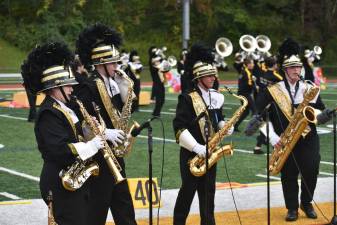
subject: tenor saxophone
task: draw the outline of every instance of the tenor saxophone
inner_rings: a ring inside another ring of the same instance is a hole
[[[307,89],[305,93],[303,103],[299,104],[294,113],[287,127],[281,135],[280,138],[281,147],[277,148],[274,148],[273,152],[269,161],[269,170],[272,175],[275,175],[279,173],[283,167],[289,155],[292,151],[295,145],[298,141],[300,137],[307,127],[309,123],[316,123],[316,116],[314,108],[308,105],[311,100],[316,96],[319,90],[318,86],[314,86],[308,89]]]
[[[218,132],[213,135],[211,139],[208,143],[209,156],[208,163],[208,170],[219,160],[225,155],[233,155],[233,148],[232,144],[228,144],[221,147],[218,146],[222,140],[227,134],[233,125],[234,126],[246,108],[248,104],[247,100],[244,96],[238,95],[231,93],[228,88],[229,93],[230,93],[235,97],[242,101],[242,106],[239,107],[233,115],[230,120],[227,121],[224,127],[219,130]],[[206,172],[206,162],[204,158],[197,155],[189,161],[189,166],[190,170],[193,175],[198,177],[203,176]]]
[[[82,103],[78,99],[77,102],[80,107],[80,110],[83,116],[85,121],[90,128],[90,129],[95,136],[97,135],[101,137],[102,137],[104,143],[104,147],[100,150],[111,172],[115,179],[116,184],[117,184],[125,180],[125,178],[121,175],[120,171],[122,171],[122,169],[105,138],[104,132],[105,128],[105,124],[99,112],[99,108],[94,104],[94,108],[96,112],[97,116],[98,115],[101,126],[98,126],[98,124],[90,115],[85,109]]]
[[[133,89],[134,83],[123,70],[116,69],[117,74],[123,81],[122,85],[126,85],[120,88],[127,88],[127,90],[125,98],[126,100],[122,109],[122,111],[119,118],[118,123],[116,128],[121,130],[126,134],[126,138],[124,139],[123,143],[118,145],[117,147],[113,148],[114,152],[117,157],[123,157],[127,155],[131,152],[132,147],[136,138],[131,135],[132,130],[139,127],[140,125],[135,121],[134,120],[130,127],[129,128],[129,123],[131,116],[131,112],[134,94],[133,93]]]

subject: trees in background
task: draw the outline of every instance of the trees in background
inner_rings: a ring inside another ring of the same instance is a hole
[[[62,40],[73,46],[78,34],[85,26],[99,21],[113,26],[124,35],[124,45],[126,49],[137,48],[144,57],[149,46],[154,45],[161,46],[165,45],[174,53],[179,53],[181,45],[182,21],[181,0],[55,0],[0,0],[0,36],[14,45],[27,51],[39,43],[48,40]],[[216,39],[222,36],[227,37],[233,42],[235,49],[239,49],[238,40],[242,34],[251,34],[255,36],[259,34],[265,34],[271,38],[274,52],[282,40],[288,36],[292,36],[303,44],[310,46],[319,45],[323,46],[326,63],[336,62],[336,57],[334,53],[337,49],[337,18],[336,14],[337,0],[253,0],[191,0],[191,41],[202,40],[212,46]]]

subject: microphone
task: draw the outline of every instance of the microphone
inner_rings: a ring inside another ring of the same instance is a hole
[[[262,117],[261,115],[254,115],[253,117],[248,123],[244,131],[245,135],[247,136],[251,136],[259,129],[263,122]]]
[[[327,109],[329,108],[325,109],[319,114],[318,113],[316,120],[317,118],[317,124],[324,124],[328,122],[328,121],[332,119],[332,116],[335,111],[336,113],[336,108],[334,109]]]
[[[251,136],[260,128],[263,123],[263,117],[264,113],[268,110],[271,104],[270,102],[261,113],[253,116],[253,117],[248,123],[246,127],[244,132],[246,136]]]
[[[142,130],[149,127],[150,126],[150,122],[155,119],[157,118],[155,117],[153,117],[149,119],[141,124],[138,128],[134,128],[131,132],[131,135],[134,137],[138,136]]]

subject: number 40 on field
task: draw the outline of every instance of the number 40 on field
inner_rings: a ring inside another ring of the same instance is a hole
[[[149,187],[150,182],[149,182],[148,178],[128,178],[128,183],[133,202],[135,208],[148,208],[149,206]],[[159,194],[158,187],[157,178],[153,178],[152,187],[152,199],[153,207],[159,207]]]

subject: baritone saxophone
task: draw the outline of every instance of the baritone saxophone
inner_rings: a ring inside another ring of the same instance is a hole
[[[242,101],[242,106],[239,107],[233,115],[230,120],[227,121],[224,127],[219,130],[218,132],[213,135],[208,143],[209,156],[208,163],[208,170],[219,160],[225,155],[233,155],[233,144],[228,144],[221,147],[218,146],[223,139],[231,128],[239,119],[241,115],[247,107],[248,103],[247,99],[241,95],[237,95],[233,93],[227,88],[227,91],[235,97]],[[193,175],[198,177],[203,176],[206,172],[206,162],[204,158],[197,155],[189,161],[190,170]]]
[[[281,135],[280,138],[281,148],[274,148],[271,156],[269,162],[269,170],[272,175],[275,175],[279,173],[283,167],[288,157],[301,136],[306,133],[306,129],[309,123],[316,123],[316,116],[314,108],[308,105],[311,100],[315,98],[320,89],[316,86],[313,86],[306,90],[304,97],[303,102],[299,104],[294,113],[287,127]]]

